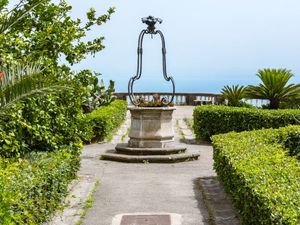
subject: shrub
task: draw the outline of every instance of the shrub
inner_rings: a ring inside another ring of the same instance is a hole
[[[55,152],[31,153],[26,158],[26,159],[11,161],[0,159],[0,187],[1,191],[0,196],[0,224],[8,225],[9,224],[41,224],[46,221],[57,208],[66,195],[69,182],[75,178],[75,174],[79,167],[80,158],[79,157],[79,149],[81,149],[81,145],[71,147],[73,148]],[[73,151],[77,152],[75,155]]]
[[[193,117],[194,121],[194,130],[197,138],[204,140],[209,140],[212,135],[230,132],[231,131],[241,132],[242,131],[253,130],[265,128],[277,128],[289,125],[290,124],[298,124],[300,120],[300,110],[267,110],[257,109],[243,108],[223,106],[199,106],[194,109]]]
[[[124,101],[120,100],[116,100],[109,105],[107,106],[102,106],[95,110],[91,113],[87,114],[87,118],[88,122],[93,129],[93,137],[91,141],[94,142],[102,141],[106,138],[110,139],[112,137],[113,133],[122,123],[125,119],[127,110],[127,103]]]
[[[300,224],[300,161],[293,157],[288,156],[284,147],[287,143],[291,143],[290,134],[300,133],[300,126],[292,126],[284,128],[254,131],[238,133],[233,132],[212,137],[214,152],[214,167],[227,192],[231,195],[233,201],[236,207],[240,212],[244,224],[250,225],[255,224],[260,225],[285,224],[295,225]]]
[[[85,116],[81,110],[82,99],[75,94],[75,90],[70,88],[45,95],[35,96],[18,103],[10,107],[0,111],[0,156],[5,157],[20,157],[24,154],[33,151],[51,151],[58,150],[66,146],[71,146],[83,139],[87,139],[91,137],[92,132],[90,127],[85,125]]]
[[[242,99],[245,98],[246,91],[246,87],[237,85],[230,86],[226,85],[227,86],[224,86],[221,92],[222,95],[224,99],[227,99],[229,107],[230,106],[243,106],[244,102],[242,102]]]
[[[291,156],[296,156],[299,160],[300,158],[300,130],[291,130],[286,136],[286,138],[284,138],[283,145],[284,148],[286,148]]]

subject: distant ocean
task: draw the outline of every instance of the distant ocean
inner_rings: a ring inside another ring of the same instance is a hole
[[[254,81],[239,80],[235,79],[229,80],[205,80],[194,78],[188,78],[190,77],[182,78],[174,78],[175,80],[176,92],[197,93],[220,93],[222,89],[225,85],[237,85],[237,84],[241,85],[258,84]],[[159,80],[148,80],[142,78],[134,83],[134,91],[139,92],[171,92],[172,88],[171,83],[164,80],[163,79]],[[118,77],[120,78],[112,78],[115,82],[116,92],[127,92],[128,87],[128,83],[129,77],[127,79]],[[106,84],[108,84],[109,80],[107,77],[102,77]]]

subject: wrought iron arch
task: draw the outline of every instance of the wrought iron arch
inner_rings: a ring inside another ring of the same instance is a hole
[[[148,16],[150,17],[142,18],[142,22],[147,24],[148,25],[147,29],[142,30],[139,36],[138,42],[137,55],[137,71],[135,76],[130,78],[129,82],[128,83],[128,92],[131,103],[135,105],[135,106],[139,106],[141,101],[134,96],[133,89],[134,81],[139,80],[142,74],[143,46],[143,42],[144,36],[145,34],[149,34],[154,35],[159,34],[160,38],[161,38],[162,48],[162,59],[163,75],[165,80],[172,83],[172,95],[170,100],[166,98],[162,99],[162,104],[166,106],[170,105],[173,102],[175,93],[175,82],[172,76],[168,76],[167,72],[166,59],[166,48],[165,39],[163,34],[160,30],[156,30],[155,25],[158,21],[158,23],[162,23],[162,20],[158,18],[154,18],[153,16]]]

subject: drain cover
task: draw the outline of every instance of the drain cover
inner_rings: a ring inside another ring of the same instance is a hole
[[[171,225],[171,220],[170,215],[123,215],[122,218],[120,225]]]
[[[181,225],[182,220],[182,216],[178,214],[172,213],[163,212],[159,213],[154,212],[150,213],[140,212],[136,212],[138,213],[125,213],[116,215],[113,217],[111,225]]]

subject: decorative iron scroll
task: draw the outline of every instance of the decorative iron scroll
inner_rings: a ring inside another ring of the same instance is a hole
[[[128,83],[128,92],[130,100],[135,106],[139,106],[141,104],[140,99],[136,98],[134,95],[133,90],[133,86],[135,81],[140,79],[142,72],[142,66],[143,42],[144,36],[145,34],[149,34],[154,35],[159,34],[161,39],[162,45],[162,57],[163,75],[165,80],[169,82],[170,81],[171,81],[173,90],[172,92],[172,96],[170,100],[165,98],[162,99],[162,104],[166,106],[167,106],[173,102],[175,91],[175,83],[173,77],[167,75],[166,60],[166,50],[165,41],[163,33],[159,30],[156,30],[155,25],[157,23],[162,23],[162,20],[158,18],[154,18],[153,16],[149,16],[145,18],[142,18],[142,22],[147,24],[148,25],[147,29],[142,30],[139,36],[138,42],[137,55],[138,55],[137,60],[137,71],[135,76],[131,78],[130,79]]]

